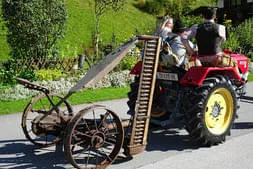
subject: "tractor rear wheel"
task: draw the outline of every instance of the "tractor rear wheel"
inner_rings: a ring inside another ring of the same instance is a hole
[[[204,81],[203,85],[195,89],[187,95],[184,106],[185,110],[186,128],[195,141],[202,145],[208,146],[215,145],[221,143],[225,141],[225,137],[230,134],[230,130],[234,121],[236,116],[237,106],[237,100],[235,91],[230,81],[226,78],[222,76],[218,76],[216,77],[208,78]]]
[[[156,96],[157,90],[159,89],[155,89],[154,93],[152,106],[151,113],[151,118],[159,120],[165,120],[169,118],[169,116],[166,110],[166,105],[162,102],[158,100],[159,98],[159,96]],[[134,82],[130,84],[130,92],[128,93],[128,97],[129,99],[127,103],[129,108],[128,113],[128,114],[133,115],[135,112],[135,107],[138,94],[139,86],[140,77],[136,76]]]

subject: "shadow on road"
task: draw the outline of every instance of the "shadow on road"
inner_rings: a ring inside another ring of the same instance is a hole
[[[54,146],[49,148],[37,149],[33,144],[28,141],[24,139],[20,139],[18,140],[8,140],[0,141],[0,168],[23,169],[31,168],[48,169],[54,168],[57,169],[64,169],[63,165],[64,166],[69,164],[69,161],[65,157],[64,153],[62,149],[58,149]],[[183,129],[170,127],[168,126],[167,128],[155,127],[151,127],[149,131],[148,138],[148,144],[145,151],[167,151],[171,150],[182,151],[186,149],[195,149],[199,147],[194,146],[190,140],[190,137],[186,134],[181,133]],[[119,164],[127,162],[133,158],[128,157],[127,159],[121,152],[114,163],[115,164]]]
[[[148,140],[148,144],[146,150],[147,151],[171,151],[169,150],[182,151],[188,149],[196,149],[200,147],[195,145],[194,144],[190,137],[183,127],[184,126],[176,125],[171,125],[173,126],[168,126],[164,128],[151,128],[149,132]]]
[[[147,152],[156,151],[166,152],[167,151],[177,151],[192,150],[200,148],[200,146],[194,145],[194,144],[191,139],[187,132],[185,131],[182,124],[177,125],[173,124],[166,127],[160,127],[154,126],[152,125],[149,130],[147,144],[146,150]],[[127,158],[121,154],[120,154],[113,164],[112,165],[123,163],[130,161],[130,160],[135,157],[129,158],[131,157]]]
[[[28,145],[26,140],[7,140],[3,141],[0,141],[1,146],[0,149],[0,168],[22,169],[32,168],[47,169],[55,168],[56,169],[63,169],[66,167],[62,167],[58,165],[63,165],[68,163],[69,162],[65,159],[64,154],[62,151],[55,151],[55,146],[54,148],[50,148],[36,149],[34,145],[30,144],[29,143]]]
[[[23,169],[31,168],[48,169],[54,168],[57,169],[64,169],[63,165],[64,166],[69,164],[69,161],[65,157],[64,153],[62,149],[58,149],[54,146],[49,148],[38,149],[32,144],[28,141],[24,139],[19,140],[8,140],[0,141],[0,168]],[[148,143],[146,149],[147,152],[156,151],[163,151],[161,152],[170,151],[179,151],[192,150],[200,148],[199,146],[194,144],[187,132],[185,132],[182,125],[180,126],[154,127],[150,127],[148,137]],[[233,129],[253,129],[253,122],[238,122],[233,125]],[[119,164],[127,162],[133,158],[126,158],[121,152],[113,164]]]

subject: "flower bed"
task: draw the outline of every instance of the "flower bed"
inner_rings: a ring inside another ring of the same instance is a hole
[[[126,87],[129,83],[129,82],[133,81],[133,77],[130,75],[128,70],[124,70],[126,71],[118,72],[113,72],[107,75],[97,83],[93,86],[93,89],[99,88],[114,87]],[[35,83],[42,86],[47,87],[52,93],[65,94],[81,79],[83,75],[82,76],[74,77],[62,78],[58,81],[49,81],[33,82]],[[18,84],[10,88],[0,90],[0,100],[10,101],[21,100],[19,99],[24,99],[38,95],[38,91],[28,89],[21,85]]]

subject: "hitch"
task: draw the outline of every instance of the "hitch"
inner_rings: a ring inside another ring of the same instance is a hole
[[[253,101],[253,97],[251,96],[241,96],[240,99],[248,101]]]

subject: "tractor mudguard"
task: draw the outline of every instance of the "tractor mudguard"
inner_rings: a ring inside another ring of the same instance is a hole
[[[139,63],[138,61],[134,67],[130,72],[131,75],[138,75],[138,77],[141,73],[142,69],[142,61],[139,61]]]
[[[236,80],[241,81],[243,81],[242,80],[240,76],[236,71],[234,68],[230,67],[193,67],[189,69],[180,81],[180,84],[183,86],[201,86],[206,77],[210,75],[212,76],[217,75],[224,75]]]
[[[234,53],[230,50],[224,50],[223,52],[228,55],[235,60],[236,60],[237,64],[239,69],[242,74],[246,73],[248,71],[248,67],[249,63],[248,58],[246,56],[239,53]]]
[[[237,62],[238,67],[241,73],[243,74],[247,72],[248,70],[248,68],[249,62],[247,57],[243,55],[239,54],[230,54],[231,58],[235,59]]]

